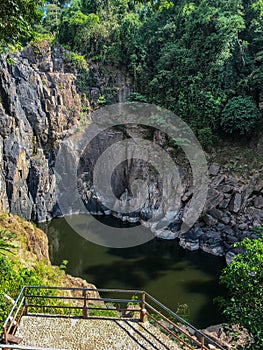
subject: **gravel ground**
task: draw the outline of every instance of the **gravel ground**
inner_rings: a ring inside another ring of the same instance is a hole
[[[26,345],[44,347],[52,347],[60,349],[75,350],[111,350],[115,349],[124,350],[135,350],[139,349],[152,350],[179,350],[178,346],[172,341],[156,327],[147,322],[142,324],[136,321],[101,319],[76,319],[49,317],[36,317],[24,316],[15,335],[24,339],[19,345]]]

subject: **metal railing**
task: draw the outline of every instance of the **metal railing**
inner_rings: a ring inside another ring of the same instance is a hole
[[[48,348],[37,347],[29,346],[9,345],[11,344],[9,344],[0,344],[0,349],[5,349],[10,350],[8,349],[21,350],[67,350],[65,349]]]
[[[8,344],[9,336],[10,335],[14,335],[20,322],[21,318],[25,313],[25,297],[24,295],[25,289],[23,286],[17,298],[14,303],[8,316],[4,323],[3,328],[3,335],[5,343],[6,344]]]
[[[14,335],[23,315],[34,316],[49,316],[56,315],[56,317],[80,317],[86,319],[90,317],[102,317],[122,319],[125,317],[131,317],[136,318],[141,322],[148,320],[156,325],[164,332],[186,348],[192,350],[196,349],[209,350],[209,345],[213,345],[215,349],[225,350],[226,348],[219,344],[204,333],[193,326],[153,297],[148,292],[137,290],[107,289],[72,288],[37,286],[24,286],[21,290],[3,326],[4,340],[7,345],[9,341],[9,334]],[[20,349],[17,345],[16,349]]]

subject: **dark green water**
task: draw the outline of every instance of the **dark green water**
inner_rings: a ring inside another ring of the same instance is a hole
[[[190,311],[189,321],[197,327],[203,327],[223,321],[218,309],[213,302],[213,298],[225,292],[218,282],[221,269],[225,266],[224,259],[201,252],[190,252],[181,248],[175,240],[171,241],[156,239],[137,247],[117,249],[100,246],[86,240],[75,232],[68,224],[64,218],[53,219],[50,223],[41,226],[48,233],[51,262],[59,266],[64,259],[69,261],[66,271],[75,276],[79,276],[94,284],[99,288],[113,288],[144,289],[175,312],[180,304],[188,304]],[[99,219],[105,222],[115,220],[108,217]]]

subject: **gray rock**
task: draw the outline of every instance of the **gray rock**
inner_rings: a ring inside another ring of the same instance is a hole
[[[212,216],[217,219],[219,219],[223,216],[223,212],[215,208],[212,208],[212,209],[208,211],[208,214]]]
[[[205,234],[200,237],[200,249],[208,253],[219,256],[223,256],[225,252],[224,243],[224,242],[220,233],[211,232]]]
[[[224,198],[224,194],[212,188],[209,188],[207,196],[207,198],[204,211],[205,212],[212,209],[213,208],[217,207],[222,201]]]
[[[218,221],[217,219],[212,216],[208,214],[205,214],[203,217],[204,222],[209,226],[214,226]]]
[[[179,244],[184,248],[189,250],[194,251],[199,249],[199,239],[203,233],[201,228],[197,227],[194,227],[183,235],[179,237]]]
[[[223,215],[220,219],[220,220],[223,224],[228,225],[229,224],[231,219],[230,218],[229,216],[225,215]]]
[[[263,196],[259,196],[255,198],[254,202],[254,206],[259,209],[262,209],[263,207]]]
[[[233,261],[234,257],[238,254],[243,254],[244,252],[244,250],[243,249],[239,247],[234,247],[236,248],[233,248],[227,252],[225,257],[226,259],[226,263],[229,264]]]
[[[247,230],[248,228],[248,224],[247,223],[243,223],[239,225],[238,224],[238,229],[243,230]]]
[[[233,191],[233,187],[229,185],[221,185],[217,187],[217,190],[224,193],[229,193]]]
[[[220,167],[218,164],[213,163],[209,168],[209,175],[215,176],[219,173]]]
[[[230,202],[231,198],[230,197],[228,198],[223,199],[223,200],[219,205],[218,207],[221,209],[226,209],[228,206]]]
[[[226,238],[226,242],[232,245],[234,243],[238,242],[239,240],[237,237],[230,235],[229,234]]]
[[[237,213],[238,213],[241,207],[242,198],[240,193],[236,193],[232,198],[229,205],[229,208],[232,212]]]

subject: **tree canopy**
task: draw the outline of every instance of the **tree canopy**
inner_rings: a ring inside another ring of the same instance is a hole
[[[1,32],[0,36],[1,48],[28,38],[32,35],[32,25],[41,18],[40,4],[44,14],[40,25],[34,27],[41,33],[52,34],[60,44],[69,50],[83,56],[88,60],[98,62],[103,65],[127,68],[133,78],[133,91],[142,95],[144,99],[167,108],[176,113],[188,123],[205,146],[211,145],[216,138],[223,134],[250,134],[260,121],[262,116],[259,110],[260,97],[262,93],[263,79],[263,0],[238,0],[226,1],[194,0],[190,2],[183,0],[67,0],[52,0],[48,1],[36,0],[6,0],[0,4]],[[235,101],[240,101],[239,112],[232,116],[231,109],[235,107]]]
[[[233,324],[237,323],[246,328],[250,331],[256,341],[252,346],[253,349],[263,349],[263,330],[262,326],[263,322],[263,236],[262,232],[258,239],[252,240],[248,238],[235,245],[244,250],[244,254],[238,254],[223,272],[221,278],[221,282],[225,284],[229,293],[228,297],[224,299],[221,303],[224,309],[224,313]],[[258,228],[259,233],[263,231],[262,228]]]
[[[0,49],[2,50],[7,47],[11,45],[15,45],[21,40],[25,40],[29,39],[32,35],[32,26],[36,21],[40,20],[43,14],[40,9],[40,5],[43,4],[43,0],[5,0],[0,2]]]

